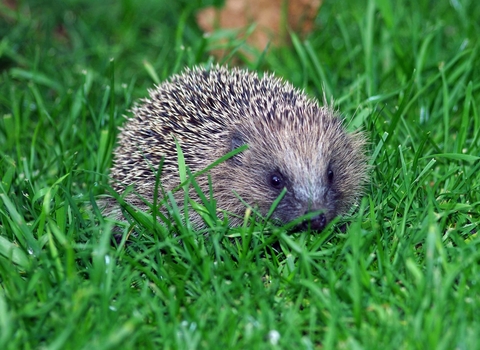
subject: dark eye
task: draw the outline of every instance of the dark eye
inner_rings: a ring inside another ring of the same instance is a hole
[[[284,182],[281,176],[282,175],[280,175],[276,173],[272,173],[269,178],[269,182],[272,187],[276,189],[280,189],[284,187]]]
[[[333,170],[329,167],[327,171],[327,175],[328,181],[331,183],[332,182],[334,178],[334,174]]]

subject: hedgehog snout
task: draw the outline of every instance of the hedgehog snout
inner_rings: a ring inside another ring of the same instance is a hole
[[[296,184],[298,186],[291,186],[292,191],[287,192],[288,199],[285,203],[289,203],[289,218],[283,222],[296,220],[300,218],[301,220],[295,229],[304,230],[310,229],[314,231],[322,231],[334,215],[335,209],[330,200],[329,195],[330,192],[328,187],[322,184],[304,186]],[[311,184],[313,181],[304,180],[300,183],[307,183]],[[309,217],[302,218],[307,215]]]
[[[316,231],[321,231],[324,229],[327,224],[327,219],[325,213],[321,213],[311,218],[305,220],[299,225],[299,229],[304,230],[310,229]]]

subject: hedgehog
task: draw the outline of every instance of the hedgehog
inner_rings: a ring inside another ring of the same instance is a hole
[[[179,186],[177,143],[181,146],[186,164],[193,173],[198,172],[228,153],[246,144],[237,154],[210,169],[207,174],[194,178],[204,193],[208,193],[210,183],[221,217],[228,216],[230,226],[242,225],[248,206],[265,218],[278,198],[282,196],[268,219],[278,226],[297,221],[300,229],[310,228],[320,232],[335,217],[348,211],[363,192],[367,178],[366,136],[360,131],[348,133],[337,111],[324,101],[323,106],[315,99],[271,73],[259,74],[248,70],[218,66],[188,68],[148,92],[149,96],[133,106],[133,116],[121,127],[110,173],[114,190],[120,193],[133,184],[134,192],[126,195],[126,201],[138,209],[147,211],[149,207],[145,200],[153,202],[155,189],[159,190],[158,198],[162,199],[162,192],[155,186],[157,170],[162,163],[160,182],[164,191],[169,191]],[[107,200],[105,214],[121,220],[122,213],[116,199]],[[189,219],[195,227],[204,228],[206,224],[198,213],[189,211]],[[183,203],[184,192],[178,191],[173,195],[178,203]]]

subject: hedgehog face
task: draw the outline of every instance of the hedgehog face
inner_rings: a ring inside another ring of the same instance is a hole
[[[300,167],[280,161],[275,156],[266,163],[258,163],[255,159],[265,159],[256,157],[256,150],[252,148],[245,152],[243,162],[236,165],[233,172],[234,176],[229,182],[231,191],[235,192],[246,202],[260,211],[262,215],[266,215],[274,202],[282,193],[282,191],[286,191],[272,214],[272,221],[283,224],[296,220],[301,217],[313,212],[317,214],[309,220],[304,222],[306,228],[309,224],[313,230],[322,230],[328,222],[338,214],[338,201],[341,196],[335,184],[334,171],[329,167],[323,167],[317,170]],[[254,173],[250,170],[255,168]]]
[[[322,230],[328,222],[338,214],[340,205],[341,191],[336,184],[335,173],[327,155],[318,155],[323,159],[320,163],[308,155],[300,154],[293,149],[289,153],[294,156],[296,163],[292,163],[289,155],[277,156],[273,158],[271,164],[265,164],[263,170],[263,178],[258,179],[266,194],[263,200],[259,197],[253,200],[262,203],[258,206],[266,208],[286,189],[285,193],[272,215],[273,220],[283,223],[291,222],[311,213],[317,213],[313,217],[303,222],[301,229],[309,226],[315,230]]]
[[[316,177],[305,186],[303,182],[299,181],[294,176],[284,175],[285,172],[275,170],[273,171],[267,171],[266,185],[271,187],[272,194],[278,197],[285,188],[286,192],[276,208],[273,214],[273,219],[282,223],[290,222],[310,213],[315,213],[315,215],[309,219],[302,222],[300,228],[306,229],[309,225],[314,230],[322,230],[331,219],[336,216],[337,212],[336,204],[338,195],[334,187],[329,183],[328,178],[319,181],[320,177]]]

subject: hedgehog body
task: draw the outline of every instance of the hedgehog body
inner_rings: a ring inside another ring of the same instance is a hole
[[[210,170],[209,174],[218,208],[229,213],[231,226],[242,224],[246,206],[238,197],[265,216],[285,187],[286,191],[270,219],[280,224],[289,222],[314,211],[319,213],[307,222],[313,229],[320,230],[333,218],[349,209],[358,197],[366,180],[367,164],[364,148],[366,140],[361,132],[347,133],[338,116],[329,106],[320,106],[318,102],[291,85],[269,74],[260,77],[255,73],[240,69],[229,69],[217,66],[209,69],[201,68],[187,69],[149,92],[149,98],[143,100],[133,108],[134,117],[128,120],[121,130],[111,172],[113,186],[119,193],[133,183],[136,193],[152,203],[154,196],[156,171],[164,156],[161,180],[164,190],[171,190],[179,185],[178,162],[175,140],[181,145],[186,165],[194,172],[201,170],[229,152],[245,144],[248,148]],[[149,209],[137,195],[129,194],[126,201],[143,210]],[[106,215],[120,216],[118,205],[114,200],[107,202]],[[208,176],[200,176],[196,180],[204,192],[208,193]],[[200,216],[194,214],[189,217],[198,228],[204,225]],[[184,195],[179,191],[176,198]]]

